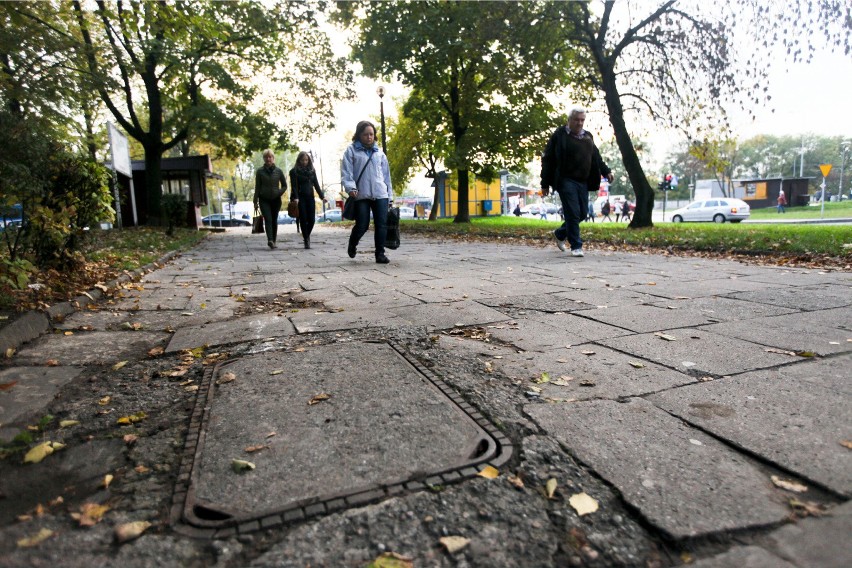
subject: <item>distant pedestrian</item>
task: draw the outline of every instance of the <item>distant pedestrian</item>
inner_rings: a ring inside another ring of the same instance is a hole
[[[626,222],[630,220],[631,218],[631,209],[630,202],[626,200],[625,201],[622,210],[622,220]]]
[[[588,206],[588,193],[599,189],[602,176],[611,182],[614,178],[609,167],[604,163],[596,146],[592,134],[582,129],[587,115],[584,108],[575,107],[570,111],[567,124],[555,130],[551,136],[542,157],[541,181],[542,195],[546,197],[552,189],[559,194],[566,220],[554,233],[557,246],[561,251],[565,250],[565,240],[568,240],[572,255],[576,257],[584,256],[582,248],[583,242],[580,235],[580,221],[585,217]]]
[[[269,149],[265,149],[263,153],[264,166],[258,169],[256,173],[254,200],[255,211],[260,210],[263,217],[266,236],[268,240],[268,248],[273,249],[278,247],[276,243],[278,226],[277,220],[282,204],[282,197],[287,190],[287,185],[284,172],[279,168],[275,166],[275,154]]]
[[[620,200],[616,200],[613,206],[613,212],[615,215],[615,220],[617,223],[620,219],[620,218],[622,211],[622,203]]]
[[[777,199],[777,212],[780,214],[785,212],[785,207],[787,204],[786,196],[783,190],[780,190],[779,195]]]
[[[540,207],[539,215],[540,213],[540,219],[546,220],[547,218],[547,214],[546,207],[543,203]]]
[[[602,222],[606,219],[608,219],[612,222],[610,215],[611,209],[611,203],[607,200],[602,204],[601,208]]]
[[[522,215],[522,212],[519,204],[516,204],[516,206],[513,211],[513,214],[518,217]]]
[[[594,203],[590,201],[588,204],[588,210],[587,214],[586,221],[594,222],[596,217],[596,214],[594,208]]]

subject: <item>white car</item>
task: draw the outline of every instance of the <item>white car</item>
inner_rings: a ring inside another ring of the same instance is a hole
[[[671,221],[675,223],[690,221],[712,221],[716,223],[732,222],[737,223],[750,217],[750,206],[740,199],[730,198],[714,198],[694,202],[685,207],[673,211],[671,215]]]
[[[400,219],[414,219],[414,209],[410,207],[399,207]]]

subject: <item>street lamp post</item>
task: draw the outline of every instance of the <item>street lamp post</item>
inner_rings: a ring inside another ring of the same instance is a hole
[[[385,119],[383,107],[383,97],[385,93],[385,89],[382,85],[378,86],[376,91],[380,99],[380,114],[381,134],[382,148],[385,154],[388,154],[386,139]]]
[[[838,196],[838,200],[842,199],[843,193],[844,168],[846,159],[846,156],[849,149],[849,142],[844,142],[841,146],[842,151],[841,156],[841,166],[839,186]]]

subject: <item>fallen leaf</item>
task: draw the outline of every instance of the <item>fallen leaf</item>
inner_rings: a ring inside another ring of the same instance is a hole
[[[646,366],[642,363],[633,361],[629,361],[629,363],[632,367],[637,368],[643,368]]]
[[[125,366],[127,363],[127,361],[122,361],[113,365],[112,370],[118,370]]]
[[[487,465],[480,471],[479,471],[477,475],[483,477],[487,479],[493,479],[499,477],[499,471],[495,468],[493,466]]]
[[[110,508],[108,505],[101,505],[94,503],[84,503],[80,508],[80,513],[71,513],[71,517],[78,521],[81,526],[86,527],[93,526],[102,520],[103,516]]]
[[[191,385],[193,386],[188,386],[183,389],[187,392],[194,392],[199,390],[199,386],[197,385]]]
[[[5,357],[8,358],[12,358],[17,350],[14,348],[10,347],[5,350]]]
[[[99,398],[98,404],[102,406],[106,405],[110,402],[111,398],[110,396],[105,396],[100,399]]]
[[[234,381],[236,378],[236,374],[229,372],[225,372],[221,376],[216,382],[217,385],[225,384]]]
[[[268,445],[252,445],[245,448],[244,449],[245,452],[250,453],[260,451],[269,447]]]
[[[134,434],[127,434],[123,436],[123,440],[126,445],[130,446],[134,444],[138,439],[138,436]]]
[[[332,395],[325,393],[319,393],[311,398],[308,402],[308,405],[314,405],[325,400],[328,400]]]
[[[517,489],[524,489],[524,484],[522,479],[517,476],[511,475],[507,477],[507,481]]]
[[[677,338],[671,335],[660,333],[653,334],[667,341],[676,341]]]
[[[274,370],[269,373],[269,375],[278,375],[283,373],[285,371],[278,369],[280,370]]]
[[[60,365],[59,361],[55,359],[49,359],[45,361],[45,365],[49,367],[55,367]]]
[[[108,489],[114,477],[112,474],[106,474],[103,479],[101,485],[103,488]]]
[[[117,420],[117,424],[129,425],[143,420],[147,417],[146,413],[144,411],[140,411],[134,414],[122,417]]]
[[[809,351],[800,351],[795,354],[801,357],[812,358],[816,356],[817,355],[813,352]]]
[[[596,386],[596,383],[591,380],[587,379],[579,382],[580,387],[581,386],[590,387]]]
[[[303,352],[307,350],[303,347],[300,347],[293,350],[295,352]]]
[[[394,552],[385,552],[372,561],[366,568],[413,568],[414,564],[413,563],[412,558],[403,556]]]
[[[579,516],[581,516],[592,513],[598,510],[599,506],[598,502],[593,498],[584,492],[582,493],[574,494],[569,499],[569,503],[575,510]]]
[[[794,512],[801,516],[812,516],[817,517],[825,515],[826,511],[823,506],[818,503],[811,501],[800,501],[795,498],[791,498],[789,502],[790,507],[794,510]]]
[[[134,469],[137,473],[142,474],[148,473],[152,470],[143,464],[138,464]]]
[[[72,331],[65,331],[64,334],[66,336],[70,336],[74,335],[74,332]]]
[[[550,377],[548,372],[542,372],[539,378],[533,379],[534,383],[540,384],[545,383],[550,381]]]
[[[148,528],[152,526],[150,522],[146,521],[136,521],[134,522],[125,523],[116,527],[114,531],[115,540],[119,543],[123,543],[137,538],[143,534]]]
[[[65,444],[56,442],[46,441],[35,446],[26,453],[23,463],[39,463],[46,457],[59,450],[65,447]]]
[[[589,355],[594,355],[595,353],[595,351],[591,350],[582,350],[581,353],[588,356]]]
[[[147,352],[148,356],[152,357],[156,357],[163,354],[164,353],[164,349],[162,346],[158,346],[151,349]]]
[[[0,391],[8,391],[18,383],[18,381],[10,381],[12,382],[4,383],[0,384]]]
[[[27,548],[35,546],[54,535],[54,531],[46,528],[42,528],[36,535],[29,537],[24,538],[17,541],[17,546],[23,548]]]
[[[444,546],[448,553],[453,554],[465,548],[470,543],[469,539],[459,536],[447,536],[439,539],[440,544]]]
[[[237,473],[243,473],[246,471],[257,469],[254,463],[243,460],[237,459],[233,459],[231,464],[233,470]]]
[[[795,356],[797,354],[793,351],[784,350],[776,348],[769,347],[765,348],[766,353],[767,352],[774,353],[783,354],[791,356]]]
[[[552,499],[554,495],[557,488],[557,480],[554,478],[550,478],[546,483],[546,495],[548,499]]]
[[[269,432],[266,436],[266,438],[270,438],[276,436],[277,434],[277,432],[272,431],[274,432]]]
[[[852,440],[844,440],[838,443],[840,443],[840,444],[848,449],[852,450]]]
[[[551,384],[558,386],[569,386],[569,382],[573,380],[573,377],[564,375],[558,378],[553,380]]]
[[[682,365],[686,367],[691,367],[696,365],[696,363],[688,361],[684,361],[683,360]]]
[[[804,485],[791,481],[782,479],[778,476],[772,475],[770,479],[774,485],[783,489],[794,492],[799,493],[808,491],[808,487]]]
[[[63,420],[59,422],[60,429],[61,428],[65,428],[74,426],[79,424],[80,422],[76,420]]]

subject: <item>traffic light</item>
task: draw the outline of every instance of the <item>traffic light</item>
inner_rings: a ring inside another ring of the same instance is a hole
[[[236,205],[237,201],[236,197],[233,191],[228,191],[227,194],[228,198],[228,202],[232,205]]]

